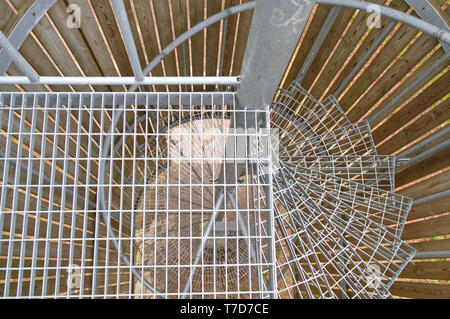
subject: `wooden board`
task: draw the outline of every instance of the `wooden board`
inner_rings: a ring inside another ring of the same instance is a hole
[[[65,42],[63,42],[53,28],[50,20],[45,15],[36,26],[33,31],[36,37],[48,53],[54,63],[62,74],[69,76],[83,76],[82,72],[75,63],[71,55],[65,46]],[[91,92],[92,90],[89,86],[85,85],[73,86],[73,91],[86,92]]]
[[[417,30],[403,24],[394,34],[390,40],[386,44],[386,45],[373,60],[368,67],[358,78],[354,85],[350,87],[350,88],[339,101],[344,111],[349,110],[362,94],[363,95],[388,66],[394,58],[398,56],[400,53],[417,34]],[[352,113],[348,114],[350,121],[354,122],[358,120]]]
[[[175,0],[171,0],[171,4],[173,15],[174,25],[175,31],[175,37],[177,38],[181,35],[188,30],[188,19],[186,1]],[[189,46],[187,41],[184,45],[185,49],[184,51],[185,57],[183,60],[183,53],[182,46],[177,47],[178,64],[180,69],[179,71],[181,76],[189,75],[190,63]],[[184,73],[184,69],[186,69],[186,74]]]
[[[238,15],[233,15],[229,17],[228,16],[228,20],[226,34],[226,38],[224,54],[224,62],[222,76],[230,76],[232,72],[232,63],[235,46],[235,38],[237,30],[237,19]],[[225,9],[239,4],[239,0],[231,0],[225,2]]]
[[[409,187],[397,191],[397,193],[416,199],[422,198],[427,196],[441,192],[450,188],[450,170],[448,170],[433,177],[417,183]]]
[[[86,42],[94,56],[104,76],[118,76],[118,73],[111,58],[109,57],[107,45],[104,41],[101,32],[101,27],[97,23],[94,12],[91,9],[87,1],[77,0],[68,0],[68,4],[74,4],[79,5],[82,13],[83,13],[83,17],[80,30]],[[125,89],[120,86],[113,86],[110,88],[114,91],[122,91]]]
[[[402,54],[390,68],[384,73],[382,78],[365,94],[363,99],[357,104],[349,114],[350,117],[354,120],[361,120],[371,108],[382,99],[384,99],[391,89],[401,81],[408,79],[407,75],[411,70],[435,48],[438,43],[436,40],[427,35],[421,35],[407,50],[404,54]],[[413,78],[415,79],[420,75],[419,71],[413,74]],[[373,112],[376,112],[381,108],[377,107]]]
[[[116,21],[114,13],[109,1],[94,0],[90,0],[93,9],[103,33],[104,33],[106,39],[108,39],[107,44],[112,53],[114,59],[118,67],[121,76],[133,76],[133,72],[128,57],[123,41],[119,28]]]
[[[391,20],[381,16],[380,24],[381,28],[377,28],[371,29],[369,33],[365,35],[368,31],[367,22],[368,15],[364,12],[359,12],[348,32],[348,35],[344,38],[340,47],[336,52],[331,65],[333,67],[322,74],[323,80],[319,79],[317,88],[313,88],[317,94],[334,94],[344,80],[351,72],[360,60],[367,52],[373,43],[380,35]],[[409,6],[403,1],[392,1],[389,5],[391,8],[402,11],[406,11]],[[329,91],[325,91],[326,88],[334,78],[334,82],[330,87]],[[379,1],[372,1],[375,3],[384,4],[383,0]]]
[[[86,76],[102,76],[103,73],[92,51],[82,33],[80,29],[76,28],[71,29],[67,28],[66,23],[69,14],[66,11],[66,6],[61,1],[57,1],[54,6],[52,6],[48,12],[50,18],[54,24],[70,50],[71,53],[78,63]],[[96,86],[93,88],[97,91],[109,91],[112,89],[108,86]]]
[[[408,220],[411,220],[441,214],[449,211],[450,203],[450,196],[448,196],[432,201],[419,205],[413,205],[413,206],[408,216]]]
[[[232,67],[232,71],[231,75],[237,76],[241,73],[242,64],[245,52],[247,45],[247,41],[253,15],[253,10],[249,11],[246,11],[239,14],[239,25],[237,31],[237,38],[235,44],[235,48],[234,63]],[[249,2],[251,0],[246,0],[242,3]]]
[[[15,13],[9,6],[6,2],[7,1],[1,1],[0,4],[0,29],[4,34],[8,34],[10,29],[17,19],[17,17]]]
[[[137,17],[139,26],[142,36],[146,52],[149,62],[153,60],[159,53],[158,42],[157,44],[156,33],[150,2],[147,0],[135,0],[134,4],[136,8]],[[160,62],[151,72],[151,76],[164,76],[162,65]],[[165,86],[158,85],[160,86],[155,86],[155,89],[159,91],[164,91],[166,90]]]
[[[395,180],[396,180],[395,185],[399,187],[405,184],[412,182],[430,174],[434,173],[440,170],[450,168],[450,147],[445,150],[437,153],[432,156],[409,167],[396,173]]]
[[[219,44],[221,28],[220,27],[220,22],[218,22],[207,28],[206,58],[206,76],[217,76],[219,56]],[[215,14],[219,13],[221,10],[222,0],[211,0],[206,2],[207,8],[207,16],[210,17]],[[206,86],[206,91],[215,91],[215,86]]]
[[[412,298],[427,299],[446,299],[450,298],[450,285],[442,284],[417,283],[411,282],[405,282],[397,282],[391,287],[390,292],[394,295]]]
[[[351,20],[351,19],[355,12],[354,9],[342,8],[334,24],[331,28],[329,33],[322,46],[318,52],[316,57],[312,63],[309,71],[306,75],[302,82],[303,87],[311,91],[315,96],[319,96],[319,92],[310,90],[313,83],[319,75],[322,68],[327,66],[327,61],[330,57],[343,34]],[[330,61],[335,61],[331,57]]]
[[[203,51],[204,43],[205,30],[194,35],[191,39],[192,69],[193,70],[191,75],[196,76],[203,76],[204,67],[203,63],[204,55],[204,49]],[[192,27],[204,20],[204,10],[203,12],[204,5],[204,1],[200,0],[189,0],[190,17],[190,23],[191,27]],[[203,86],[196,85],[193,88],[194,91],[203,91]]]
[[[448,84],[450,80],[450,72],[447,72],[427,88],[407,105],[402,108],[374,131],[372,133],[374,141],[377,144],[393,134],[398,129],[399,123],[407,123],[419,115],[434,104],[443,98],[447,93]],[[448,109],[450,102],[448,100],[440,107],[440,111],[436,110],[436,113],[432,115],[432,118],[439,118],[440,122],[436,121],[437,125],[448,119]],[[403,146],[402,144],[397,146]]]
[[[305,28],[304,33],[300,39],[298,46],[299,48],[296,54],[294,53],[292,60],[292,67],[291,67],[284,83],[285,90],[297,76],[300,70],[304,63],[317,35],[331,8],[330,6],[321,6],[319,5],[316,10],[313,16],[308,28]]]
[[[403,271],[400,276],[400,278],[428,279],[445,280],[450,280],[450,261],[438,261],[436,262],[417,262],[414,264],[409,264]]]
[[[446,238],[448,239],[443,239],[431,240],[414,243],[410,244],[419,252],[423,252],[438,251],[448,250],[448,248],[450,244],[450,238]]]
[[[404,231],[401,238],[405,240],[423,238],[435,236],[440,236],[450,234],[450,216],[446,216],[440,217],[417,222],[405,225]]]
[[[159,35],[160,43],[162,50],[166,47],[174,40],[172,30],[172,25],[170,17],[169,5],[168,1],[152,1],[154,8],[157,26],[157,31]],[[164,63],[166,74],[166,76],[178,76],[179,74],[176,61],[175,51],[172,51],[169,55],[164,58]],[[171,86],[169,91],[180,91],[180,86]]]
[[[392,136],[388,139],[377,145],[377,150],[382,154],[391,154],[403,147],[413,142],[417,139],[425,135],[440,125],[443,126],[448,121],[448,117],[450,105],[450,100],[448,99],[428,112],[422,115],[409,125],[408,125],[396,134]],[[421,148],[417,151],[408,156],[412,158],[444,141],[448,136],[443,139],[442,138]]]

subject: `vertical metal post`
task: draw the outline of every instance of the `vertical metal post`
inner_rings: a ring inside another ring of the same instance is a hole
[[[123,0],[112,0],[112,3],[114,10],[124,42],[129,59],[136,79],[138,82],[144,81],[144,76],[137,52],[136,46],[134,40],[129,22]]]
[[[268,108],[278,87],[280,82],[314,6],[314,1],[308,0],[289,1],[281,0],[256,0],[252,23],[241,72],[241,84],[237,94],[238,109],[261,109]],[[252,119],[247,119],[250,128],[254,126]],[[240,127],[244,127],[243,123],[235,123]]]
[[[0,30],[0,46],[4,49],[2,49],[11,59],[22,71],[28,78],[31,82],[35,82],[39,81],[39,77],[30,66],[22,56],[13,46],[7,37]]]
[[[307,0],[290,1],[280,0],[256,0],[248,41],[242,65],[240,86],[236,94],[236,109],[244,112],[238,112],[232,119],[231,128],[246,130],[267,127],[267,119],[259,115],[266,114],[256,110],[268,110],[276,91],[310,15],[315,1]],[[220,175],[221,183],[228,185],[237,183],[235,179],[240,177],[245,170],[245,162],[234,165],[232,160],[222,165]],[[270,271],[269,290],[276,291],[276,281],[273,271]],[[271,190],[265,187],[266,198],[271,198]],[[233,139],[229,145],[234,145],[234,136],[229,138]],[[270,259],[275,258],[271,250]],[[248,149],[252,145],[246,145]],[[271,294],[272,299],[276,296]]]
[[[236,214],[238,222],[238,226],[240,231],[245,238],[247,243],[248,248],[252,262],[256,263],[256,252],[251,242],[250,235],[247,228],[246,229],[247,225],[241,214],[238,209],[236,196],[232,192],[228,192],[228,197],[229,195],[231,205]]]
[[[228,194],[233,211],[234,210],[237,217],[238,227],[241,234],[244,237],[247,244],[247,248],[249,253],[251,262],[256,266],[257,265],[258,271],[258,291],[268,287],[263,285],[264,283],[262,276],[262,272],[261,267],[262,266],[258,265],[258,260],[256,251],[252,244],[249,232],[247,228],[248,226],[245,221],[238,209],[238,202],[236,197],[233,192],[229,192]],[[260,293],[259,298],[262,298],[262,295]],[[251,276],[249,276],[249,281],[251,281]]]
[[[236,109],[248,111],[239,113],[232,119],[231,128],[244,130],[264,127],[266,119],[258,116],[256,110],[268,109],[280,82],[314,6],[314,2],[310,0],[287,1],[281,0],[256,0],[250,32],[242,66],[240,86],[236,94]],[[245,164],[241,163],[236,166],[227,162],[227,176],[223,176],[225,171],[223,165],[219,177],[227,184],[234,184],[233,178],[240,176]]]

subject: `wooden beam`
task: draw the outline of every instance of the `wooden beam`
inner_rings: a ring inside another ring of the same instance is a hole
[[[430,262],[416,262],[413,264],[409,264],[402,272],[399,277],[402,278],[425,279],[450,280],[450,261],[444,261]]]
[[[419,252],[427,252],[436,251],[447,250],[450,245],[450,238],[446,238],[448,239],[429,240],[410,244]]]
[[[419,205],[414,205],[411,210],[408,216],[408,220],[412,220],[440,214],[444,213],[448,211],[450,206],[450,196],[446,196],[448,197],[438,199]]]
[[[446,284],[438,284],[424,283],[398,281],[390,288],[390,292],[394,295],[412,298],[427,299],[446,299],[450,298],[450,285]]]
[[[413,239],[424,238],[435,236],[440,236],[450,234],[450,216],[449,215],[440,217],[418,222],[405,225],[404,230],[402,235],[402,239],[407,240]]]

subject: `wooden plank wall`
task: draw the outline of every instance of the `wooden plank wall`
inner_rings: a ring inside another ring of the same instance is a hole
[[[40,75],[116,76],[133,75],[110,1],[59,0],[49,11],[25,41],[19,51]],[[389,103],[446,53],[436,40],[405,25],[397,24],[355,77],[337,98],[352,122],[368,119]],[[372,132],[379,154],[398,154],[412,147],[425,138],[438,133],[449,125],[449,62],[436,70],[391,108],[386,115],[373,123]],[[142,66],[146,65],[168,44],[191,27],[223,9],[251,0],[124,0]],[[343,8],[301,84],[320,100],[333,94],[390,21],[382,17],[380,29],[367,27],[367,13]],[[189,75],[220,75],[218,65],[223,58],[223,75],[239,75],[252,17],[252,10],[228,18],[223,57],[222,52],[223,21],[192,37],[185,45],[185,60],[180,46],[152,71],[151,75],[160,76]],[[449,221],[450,197],[420,205],[414,206],[405,229],[404,239],[411,243],[420,251],[450,250],[450,226]],[[408,266],[392,289],[396,296],[409,298],[450,297],[450,259],[416,260],[415,265]],[[446,149],[406,169],[397,172],[396,181],[397,192],[417,199],[449,189],[450,150]],[[318,33],[330,10],[330,6],[316,6],[297,47],[280,86],[286,88],[297,75]],[[7,34],[32,2],[24,0],[0,1],[0,29]],[[124,86],[0,86],[1,91],[124,91]],[[67,18],[66,7],[70,3],[80,4],[82,11],[81,29],[67,29],[65,22]],[[370,0],[411,14],[416,15],[403,0]],[[431,0],[447,20],[450,10],[448,0]],[[422,147],[409,157],[413,157],[448,139],[448,136]],[[140,90],[177,91],[186,89],[182,87],[157,86]],[[187,91],[218,90],[214,86],[187,87]],[[21,75],[20,71],[12,64],[7,75]]]

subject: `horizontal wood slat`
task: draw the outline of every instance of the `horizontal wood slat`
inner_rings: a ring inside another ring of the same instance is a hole
[[[425,180],[403,189],[396,191],[400,194],[410,197],[414,199],[418,199],[450,189],[450,170],[446,170],[446,171]]]
[[[450,238],[446,238],[448,239],[442,239],[432,240],[414,243],[410,244],[419,252],[442,251],[449,249],[450,245]]]
[[[425,279],[450,280],[450,261],[439,261],[435,262],[417,262],[413,264],[409,264],[403,271],[400,276],[402,278]]]
[[[410,298],[429,299],[446,299],[450,298],[450,285],[446,284],[417,283],[413,282],[401,282],[397,281],[390,289],[391,293],[394,295],[406,297]]]
[[[445,235],[450,234],[450,216],[445,216],[418,222],[405,225],[404,231],[402,237],[404,240],[437,236]]]

